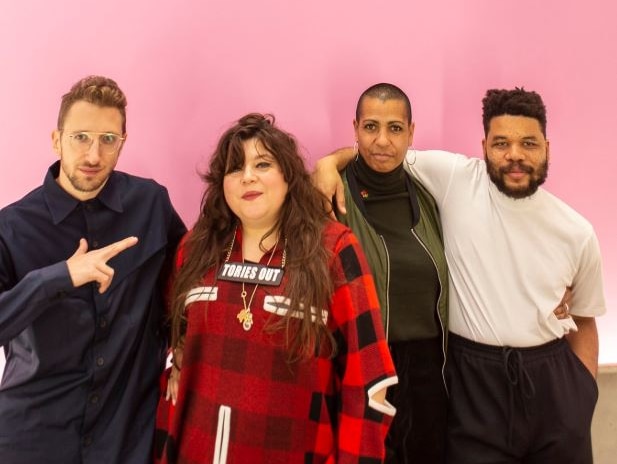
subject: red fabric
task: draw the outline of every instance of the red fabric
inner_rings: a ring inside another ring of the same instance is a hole
[[[218,297],[216,301],[198,301],[187,306],[188,323],[178,401],[174,413],[170,415],[170,403],[161,398],[157,412],[156,463],[214,463],[214,451],[221,406],[229,407],[229,438],[227,464],[266,463],[378,463],[383,461],[385,437],[391,418],[368,407],[367,390],[374,384],[396,375],[385,340],[371,274],[355,236],[345,226],[330,222],[324,233],[325,246],[332,251],[331,275],[335,284],[335,291],[329,308],[328,325],[338,343],[338,353],[333,359],[320,355],[306,361],[289,365],[281,331],[271,335],[263,331],[264,325],[273,315],[263,309],[266,295],[284,295],[285,277],[280,287],[259,286],[251,306],[254,323],[250,331],[244,331],[236,316],[242,308],[241,283],[218,281]],[[239,236],[229,261],[242,261]],[[270,266],[280,266],[283,248],[280,244]],[[215,273],[213,269],[204,279],[204,285],[213,286]],[[247,303],[253,289],[253,284],[247,286]],[[266,252],[262,264],[270,257]]]

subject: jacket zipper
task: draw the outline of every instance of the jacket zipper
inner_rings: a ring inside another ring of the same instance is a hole
[[[431,260],[436,271],[438,279],[440,289],[438,299],[436,305],[436,312],[440,326],[442,334],[442,352],[443,356],[442,371],[442,378],[446,393],[449,397],[449,394],[445,378],[446,356],[445,344],[446,336],[444,326],[439,309],[439,304],[441,300],[443,293],[443,284],[440,277],[439,271],[437,267],[436,263],[432,255],[428,249],[420,238],[412,227],[411,229],[412,234],[421,245]]]
[[[390,262],[388,249],[383,236],[379,235],[383,245],[386,255],[387,272],[386,275],[386,325],[385,330],[386,342],[389,338],[389,294],[390,272]]]

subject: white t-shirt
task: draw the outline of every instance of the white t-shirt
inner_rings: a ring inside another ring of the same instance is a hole
[[[560,337],[576,327],[572,319],[558,320],[553,313],[562,298],[566,286],[573,286],[570,314],[590,317],[604,314],[605,309],[599,244],[592,225],[576,211],[542,188],[529,198],[513,199],[500,192],[488,176],[484,160],[441,151],[411,151],[407,152],[405,167],[413,172],[433,195],[439,207],[444,233],[445,251],[450,273],[449,327],[452,332],[478,342],[494,345],[522,347],[538,345]]]

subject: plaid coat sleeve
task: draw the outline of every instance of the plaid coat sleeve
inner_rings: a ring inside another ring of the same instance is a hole
[[[336,237],[333,249],[333,261],[331,265],[335,286],[331,309],[337,352],[334,361],[339,383],[338,402],[339,407],[337,435],[337,463],[382,463],[385,453],[385,439],[395,410],[389,403],[381,404],[369,398],[375,393],[398,382],[385,337],[380,315],[379,305],[371,273],[358,240],[348,228],[338,224],[333,231]]]

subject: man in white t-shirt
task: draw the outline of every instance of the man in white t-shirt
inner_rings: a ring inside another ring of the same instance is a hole
[[[595,318],[605,312],[599,244],[591,224],[565,203],[540,187],[547,175],[550,151],[546,133],[546,110],[541,98],[535,91],[515,90],[488,90],[483,102],[484,160],[445,152],[409,150],[406,165],[435,198],[440,211],[450,277],[450,332],[446,373],[450,396],[448,436],[448,463],[592,463],[590,427],[598,392],[596,383],[598,340]],[[573,286],[569,317],[559,320],[551,310],[559,303],[565,286]],[[349,157],[340,153],[335,159],[339,166]]]
[[[446,253],[451,275],[450,336],[447,377],[451,396],[448,441],[449,462],[548,462],[592,463],[590,425],[597,397],[596,382],[598,339],[595,318],[605,312],[599,244],[591,224],[569,206],[539,186],[546,178],[550,153],[546,132],[546,114],[544,105],[538,93],[516,90],[489,90],[483,101],[485,138],[483,142],[484,160],[441,152],[408,153],[407,165],[436,199],[442,220]],[[551,310],[561,298],[564,286],[574,286],[569,318],[558,320]]]

